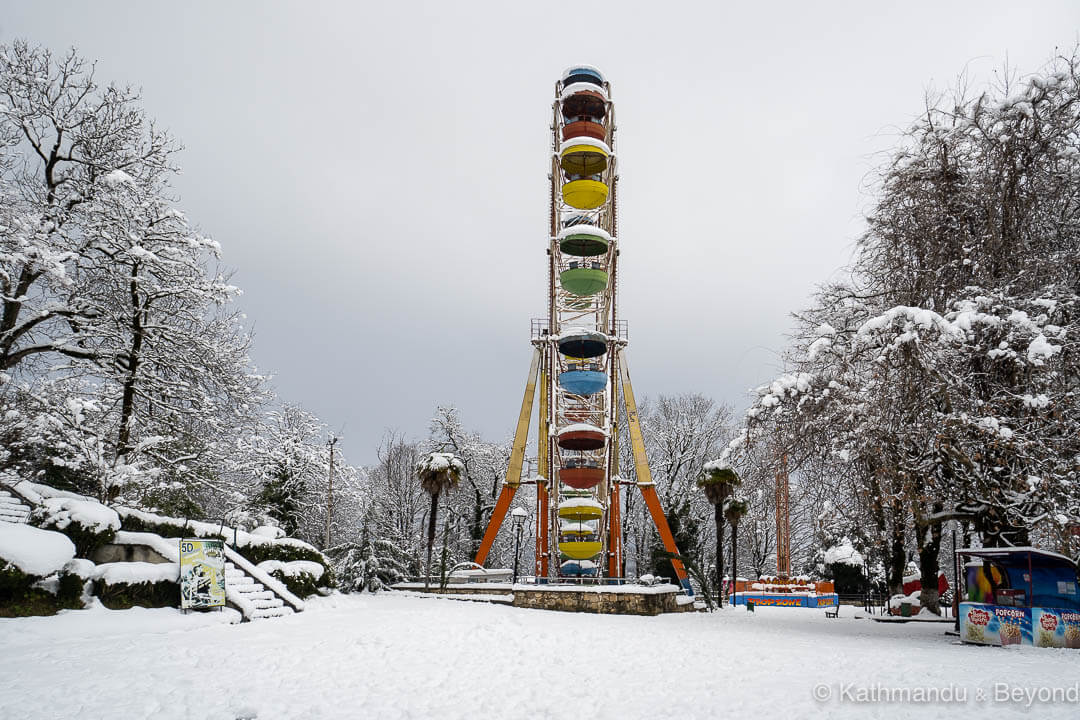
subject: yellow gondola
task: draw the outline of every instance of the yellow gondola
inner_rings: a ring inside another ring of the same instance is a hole
[[[602,141],[598,141],[591,138],[579,138],[569,142],[560,152],[560,163],[563,170],[570,175],[597,175],[607,169],[610,152]]]
[[[572,207],[583,210],[594,209],[602,206],[607,201],[609,190],[607,185],[597,180],[582,178],[580,179],[571,179],[562,186],[562,193],[564,201]]]
[[[561,542],[559,545],[559,551],[563,554],[572,559],[583,560],[591,558],[600,553],[602,546],[601,542]]]
[[[572,498],[561,503],[558,512],[560,518],[582,522],[600,519],[603,514],[603,509],[600,503],[590,498]]]

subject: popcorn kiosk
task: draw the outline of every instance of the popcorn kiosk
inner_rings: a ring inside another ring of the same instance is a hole
[[[958,612],[960,637],[966,643],[989,645],[1021,645],[1080,649],[1080,594],[1076,563],[1065,556],[1031,547],[969,548],[956,550],[965,583]]]

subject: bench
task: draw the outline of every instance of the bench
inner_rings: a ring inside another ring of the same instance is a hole
[[[825,614],[826,618],[838,618],[839,609],[839,605],[837,605],[832,607],[832,609],[826,609]]]

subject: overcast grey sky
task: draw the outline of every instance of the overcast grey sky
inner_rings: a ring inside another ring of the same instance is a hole
[[[98,59],[99,78],[142,86],[148,111],[185,143],[178,190],[184,212],[222,245],[256,332],[255,359],[274,374],[281,398],[302,404],[345,433],[344,447],[353,462],[368,463],[386,427],[421,436],[436,404],[457,404],[467,424],[494,439],[511,433],[529,362],[528,321],[545,307],[548,141],[553,85],[567,65],[582,62],[599,66],[612,83],[619,127],[621,311],[630,328],[629,358],[638,396],[697,391],[742,408],[750,389],[776,374],[790,313],[849,260],[869,198],[863,184],[895,133],[918,112],[927,88],[949,86],[966,66],[974,79],[988,80],[1004,61],[1028,71],[1077,41],[1080,2],[719,3],[386,2],[0,2],[0,43],[17,37]]]

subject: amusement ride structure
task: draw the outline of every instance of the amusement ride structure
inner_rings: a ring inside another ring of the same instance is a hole
[[[638,488],[668,553],[679,554],[652,480],[626,360],[627,330],[617,313],[617,266],[618,262],[616,125],[610,85],[595,67],[574,66],[556,84],[553,108],[547,272],[547,317],[532,321],[533,354],[505,480],[474,562],[483,565],[520,485],[536,484],[536,549],[535,574],[539,582],[561,578],[595,578],[597,582],[620,581],[624,576],[620,490]],[[621,478],[618,465],[619,406],[623,405],[634,458],[635,480]],[[539,394],[536,478],[522,479],[529,428],[537,386]],[[671,561],[680,584],[690,590],[684,565],[676,558]]]

